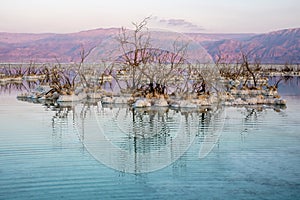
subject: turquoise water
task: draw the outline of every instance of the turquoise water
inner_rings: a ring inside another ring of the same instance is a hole
[[[300,199],[300,98],[297,88],[293,94],[290,85],[283,85],[280,92],[288,102],[287,108],[283,109],[264,106],[260,107],[224,107],[203,112],[180,111],[155,109],[151,110],[135,110],[134,114],[129,107],[106,107],[96,102],[72,105],[43,105],[16,100],[17,91],[1,91],[0,101],[0,199]]]

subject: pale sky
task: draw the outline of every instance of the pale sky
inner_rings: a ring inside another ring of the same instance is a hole
[[[122,27],[132,28],[131,22],[138,22],[148,16],[152,16],[149,26],[151,28],[162,28],[174,31],[187,32],[220,33],[263,33],[288,28],[300,28],[300,0],[0,0],[0,32],[15,32],[38,33],[46,32],[57,33],[66,33],[99,28]]]

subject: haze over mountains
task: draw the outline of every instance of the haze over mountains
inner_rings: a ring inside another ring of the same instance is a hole
[[[112,43],[107,41],[111,40],[120,30],[115,28],[107,29],[98,29],[67,34],[56,34],[52,33],[40,34],[16,33],[0,33],[0,63],[15,62],[21,63],[34,62],[38,63],[51,62],[75,62],[81,59],[79,55],[81,48],[88,49],[97,46],[93,53],[93,62],[101,61],[102,51],[112,49]],[[227,57],[228,61],[235,62],[242,51],[248,54],[250,59],[257,57],[263,63],[285,64],[284,63],[296,64],[300,63],[300,27],[293,29],[288,29],[262,34],[214,34],[192,33],[186,33],[185,37],[190,39],[194,50],[192,56],[195,60],[197,56],[212,59],[216,59],[220,52]],[[168,40],[177,39],[176,34],[155,32],[154,37],[163,50],[167,42],[165,42],[168,35]],[[201,52],[197,53],[195,46],[201,47]]]

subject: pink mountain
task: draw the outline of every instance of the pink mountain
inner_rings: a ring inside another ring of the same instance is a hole
[[[40,34],[10,33],[0,33],[0,62],[4,63],[11,62],[25,63],[30,62],[42,63],[49,62],[75,62],[80,60],[80,51],[83,47],[86,50],[96,46],[91,55],[94,58],[89,58],[88,61],[98,62],[104,59],[106,53],[116,47],[114,37],[119,33],[119,29],[113,28],[109,29],[99,29],[84,31],[76,33],[64,34],[56,34],[52,33]],[[289,29],[263,34],[253,35],[255,34],[215,34],[189,33],[185,34],[184,39],[189,41],[191,52],[190,58],[197,60],[215,59],[220,52],[227,55],[228,59],[235,60],[239,55],[241,50],[249,55],[250,58],[258,57],[262,63],[300,63],[300,28]],[[178,39],[178,35],[171,32],[153,32],[152,35],[155,41],[155,45],[162,49],[168,49],[170,42]]]

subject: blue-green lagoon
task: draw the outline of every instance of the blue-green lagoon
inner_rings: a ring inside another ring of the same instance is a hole
[[[286,108],[268,106],[230,107],[205,108],[201,111],[154,108],[148,109],[135,109],[125,106],[110,106],[94,101],[62,105],[45,102],[41,103],[21,101],[15,97],[21,92],[19,88],[11,87],[2,88],[0,100],[0,199],[300,199],[300,99],[298,79],[294,79],[289,83],[282,83],[279,88],[279,92],[287,102]]]

